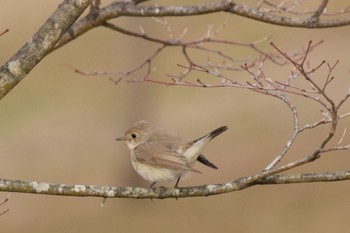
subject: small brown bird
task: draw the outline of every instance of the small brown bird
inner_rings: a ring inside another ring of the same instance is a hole
[[[116,139],[118,141],[125,141],[131,152],[131,161],[134,168],[138,174],[151,183],[150,188],[154,187],[155,183],[164,181],[168,182],[177,179],[175,186],[176,188],[181,178],[189,172],[202,173],[192,167],[196,161],[198,161],[212,168],[217,169],[217,167],[206,159],[201,153],[205,146],[210,140],[219,135],[228,129],[227,125],[220,127],[208,134],[195,140],[189,141],[173,133],[164,130],[156,126],[145,121],[138,121],[129,130],[125,132],[124,136]]]

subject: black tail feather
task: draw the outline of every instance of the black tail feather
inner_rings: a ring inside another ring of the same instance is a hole
[[[201,154],[197,159],[198,161],[205,165],[214,169],[218,169],[218,167],[209,161],[205,156]]]
[[[229,128],[226,126],[222,126],[216,129],[210,133],[209,132],[209,137],[212,139],[224,132]]]
[[[194,143],[203,139],[204,138],[208,138],[209,136],[210,140],[211,140],[227,130],[229,128],[226,126],[222,126],[218,128],[206,135],[193,141],[193,143]]]

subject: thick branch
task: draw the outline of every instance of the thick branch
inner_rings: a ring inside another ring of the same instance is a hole
[[[172,198],[199,197],[203,197],[238,191],[256,185],[279,184],[304,183],[319,182],[325,182],[344,181],[350,179],[350,171],[338,171],[334,172],[316,173],[292,174],[281,174],[268,176],[252,182],[252,177],[244,177],[231,182],[219,184],[213,184],[200,186],[173,188],[160,187],[151,189],[136,187],[117,187],[109,186],[87,185],[78,185],[56,184],[40,182],[29,182],[25,181],[0,179],[0,191],[7,192],[14,192],[51,195],[66,196],[98,197],[109,198],[129,198],[140,199],[155,198],[159,199]]]
[[[283,26],[306,28],[322,28],[346,26],[350,24],[350,18],[326,20],[319,20],[320,15],[319,11],[324,10],[325,5],[321,4],[319,8],[314,14],[307,18],[283,16],[272,12],[263,12],[258,9],[242,4],[235,3],[231,0],[224,0],[211,3],[185,6],[142,6],[136,5],[140,2],[122,1],[117,1],[103,8],[96,10],[94,14],[90,14],[83,18],[73,25],[69,32],[65,34],[56,46],[55,49],[60,47],[88,31],[107,22],[107,21],[121,16],[142,17],[154,17],[191,16],[216,13],[225,12],[267,23]]]
[[[342,181],[349,180],[350,178],[350,171],[334,171],[336,172],[315,173],[311,173],[291,174],[282,174],[270,176],[265,178],[258,181],[258,184],[264,185],[265,184],[289,184],[302,183],[323,182],[327,182]]]
[[[44,24],[24,46],[5,64],[0,69],[0,99],[6,95],[17,84],[39,63],[42,58],[46,56],[61,37],[78,18],[89,5],[92,0],[66,0],[61,4],[60,4],[56,10]]]

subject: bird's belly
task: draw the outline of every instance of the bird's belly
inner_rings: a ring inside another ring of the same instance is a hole
[[[169,182],[174,180],[186,173],[185,171],[169,169],[167,168],[163,168],[157,167],[147,164],[132,160],[132,164],[136,172],[146,180],[152,182]]]

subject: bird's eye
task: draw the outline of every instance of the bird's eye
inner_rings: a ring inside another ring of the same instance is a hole
[[[136,133],[132,133],[131,136],[134,140],[137,136],[137,134]]]

